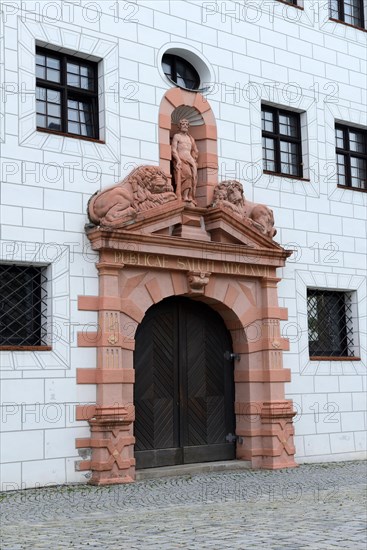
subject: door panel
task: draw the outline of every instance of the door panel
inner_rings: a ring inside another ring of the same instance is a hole
[[[235,457],[235,445],[226,440],[227,434],[234,433],[234,418],[233,365],[223,355],[232,350],[230,336],[220,316],[204,304],[185,298],[169,298],[149,310],[136,334],[135,368],[136,372],[135,393],[135,403],[136,411],[135,432],[136,441],[135,454],[138,468],[194,462],[230,459]]]
[[[136,418],[134,427],[136,440],[135,446],[137,462],[141,463],[141,467],[159,466],[161,458],[167,464],[175,464],[180,459],[177,455],[183,453],[177,451],[180,445],[179,438],[177,400],[178,384],[176,376],[177,372],[174,348],[176,339],[175,330],[175,312],[167,308],[161,308],[156,312],[148,312],[137,334],[136,343],[138,350],[134,358],[136,374],[135,389],[135,398]]]

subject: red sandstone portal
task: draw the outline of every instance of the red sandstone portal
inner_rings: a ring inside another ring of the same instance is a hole
[[[198,208],[190,208],[181,201],[173,201],[138,215],[114,228],[94,227],[87,232],[93,248],[99,251],[99,297],[79,297],[79,309],[99,311],[99,332],[78,335],[78,345],[97,347],[97,369],[77,369],[77,383],[97,385],[97,405],[88,408],[78,407],[77,419],[90,421],[91,437],[77,440],[77,448],[92,448],[92,459],[80,462],[80,469],[92,471],[91,484],[130,483],[135,477],[134,440],[134,334],[149,307],[170,296],[184,296],[204,302],[221,315],[232,338],[234,353],[239,356],[234,372],[237,458],[251,461],[254,468],[279,468],[295,466],[292,419],[294,415],[291,401],[284,398],[284,383],[290,381],[290,370],[282,367],[282,352],[288,349],[288,341],[280,336],[280,320],[287,320],[287,310],[278,307],[276,267],[282,267],[290,253],[237,216],[220,206],[209,208],[217,176],[207,171],[208,158],[212,169],[216,161],[215,121],[209,106],[199,94],[175,89],[168,92],[162,102],[160,117],[160,136],[161,168],[169,172],[170,155],[169,142],[172,112],[182,105],[195,106],[206,120],[204,126],[199,126],[203,141],[199,166],[200,170]],[[208,149],[204,151],[208,140],[213,142]]]

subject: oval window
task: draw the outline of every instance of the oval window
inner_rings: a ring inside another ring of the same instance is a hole
[[[200,78],[198,73],[194,67],[191,64],[181,57],[171,54],[164,54],[162,60],[162,65],[164,73],[168,78],[179,86],[187,89],[194,90],[199,89],[200,83]]]

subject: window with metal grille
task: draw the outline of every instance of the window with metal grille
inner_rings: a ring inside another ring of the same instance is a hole
[[[338,185],[344,186],[361,190],[367,190],[367,131],[360,130],[355,128],[337,124],[335,128],[336,134],[336,149],[337,171],[337,179]]]
[[[340,21],[353,26],[360,28],[364,28],[364,11],[363,0],[330,0],[330,17],[335,20]]]
[[[63,54],[42,48],[36,48],[36,97],[37,129],[95,139],[99,139],[98,108],[98,84],[97,63],[86,61],[77,57]]]
[[[352,294],[345,292],[331,291],[312,289],[307,289],[308,325],[309,349],[310,357],[354,357],[353,325],[352,314]]]
[[[263,165],[264,171],[286,176],[303,177],[303,172],[301,142],[301,135],[300,114],[292,112],[262,105],[262,130],[263,152]]]
[[[42,267],[0,264],[0,346],[12,347],[47,346],[47,285],[46,268]]]

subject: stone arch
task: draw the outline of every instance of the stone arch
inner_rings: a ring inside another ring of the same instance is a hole
[[[140,320],[137,324],[137,329],[142,322],[148,310],[167,298],[180,296],[190,298],[194,301],[205,304],[217,313],[222,319],[232,339],[233,352],[238,358],[234,363],[234,372],[235,398],[233,403],[236,420],[236,435],[238,430],[241,430],[244,418],[243,413],[243,402],[251,402],[251,391],[248,383],[235,382],[237,374],[241,371],[248,372],[249,367],[248,354],[245,344],[246,336],[243,331],[243,324],[239,318],[240,308],[233,307],[234,303],[231,299],[230,293],[226,292],[223,302],[218,298],[213,285],[209,285],[203,294],[197,295],[190,293],[190,289],[188,281],[187,273],[165,273],[166,277],[158,276],[154,276],[145,284],[145,288],[149,290],[150,300],[146,304]],[[250,454],[244,455],[238,442],[236,452],[237,458],[243,458],[251,461]],[[133,362],[133,351],[131,350],[131,362]],[[134,391],[132,386],[131,393]]]
[[[286,349],[286,344],[280,337],[279,325],[271,325],[269,307],[277,304],[276,280],[258,279],[250,284],[256,285],[256,292],[258,296],[253,298],[251,307],[244,306],[244,296],[247,292],[251,304],[250,289],[245,285],[230,281],[226,277],[212,276],[201,294],[193,294],[188,283],[188,272],[161,272],[152,275],[144,285],[150,298],[145,304],[143,316],[150,307],[171,296],[184,296],[206,303],[221,316],[232,337],[233,351],[236,357],[234,367],[236,432],[237,440],[236,455],[238,459],[248,460],[253,467],[278,467],[293,463],[293,447],[287,447],[289,438],[293,433],[293,428],[288,424],[289,412],[288,402],[284,399],[284,382],[288,380],[288,373],[282,368],[282,349]],[[267,440],[264,436],[264,425],[268,422],[266,414],[272,415],[266,408],[272,406],[278,407],[284,418],[284,422],[266,430]],[[274,450],[273,431],[278,444]],[[128,394],[132,401],[133,386]],[[129,362],[133,362],[133,350]],[[269,448],[264,448],[268,444]]]
[[[172,88],[165,93],[160,104],[159,117],[159,148],[160,166],[167,174],[171,174],[171,139],[174,133],[178,132],[178,128],[172,121],[172,114],[178,108],[184,106],[190,107],[200,114],[203,120],[203,124],[190,127],[190,132],[197,144],[199,152],[198,167],[198,176],[197,199],[198,206],[205,207],[211,203],[213,198],[214,188],[218,182],[217,128],[215,118],[209,103],[201,93],[197,92],[192,92],[179,88]]]

